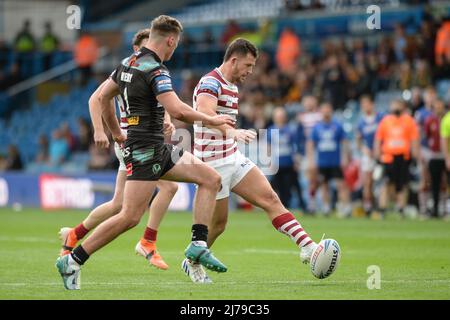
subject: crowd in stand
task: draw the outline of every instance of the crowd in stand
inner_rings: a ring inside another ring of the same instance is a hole
[[[418,31],[410,35],[402,24],[397,25],[393,34],[380,36],[376,43],[357,38],[322,41],[321,55],[313,55],[302,47],[302,40],[288,27],[280,34],[275,55],[262,51],[252,75],[240,89],[240,114],[238,126],[242,128],[265,129],[278,129],[280,136],[279,156],[280,171],[270,179],[286,207],[296,206],[306,212],[322,212],[328,215],[335,208],[343,217],[352,215],[352,201],[359,198],[367,215],[382,217],[388,208],[388,195],[395,194],[395,210],[404,214],[409,203],[415,205],[423,217],[445,215],[448,211],[446,202],[448,198],[448,172],[450,168],[450,156],[440,141],[449,141],[450,131],[441,122],[449,108],[450,92],[437,92],[436,83],[450,78],[450,19],[438,22],[426,18]],[[49,137],[40,137],[41,149],[35,161],[57,164],[64,163],[72,151],[81,150],[91,153],[89,169],[115,168],[112,150],[100,150],[91,145],[92,134],[88,124],[80,119],[80,131],[75,137],[64,123]],[[401,142],[408,147],[398,152],[385,147],[384,143],[390,140],[389,129],[395,128],[397,117],[402,117],[401,126],[409,135],[401,135]],[[403,100],[393,100],[383,107],[388,115],[376,111],[373,96],[385,90],[398,90],[404,93]],[[354,102],[360,111],[358,125],[349,133],[337,115],[348,108],[350,102]],[[243,31],[236,23],[230,22],[220,40],[215,39],[206,31],[202,41],[211,46],[215,41],[228,42]],[[179,95],[189,104],[192,100],[192,92],[200,76],[190,72],[183,82]],[[7,169],[20,169],[22,165],[16,148],[12,145],[7,156],[0,164]],[[185,34],[184,45],[189,44],[189,36]],[[388,184],[394,188],[389,193]],[[355,135],[357,144],[352,144]],[[399,154],[403,160],[396,160]]]

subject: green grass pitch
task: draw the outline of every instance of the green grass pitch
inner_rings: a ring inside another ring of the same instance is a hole
[[[341,261],[336,273],[327,279],[320,280],[313,277],[308,267],[301,265],[296,247],[287,237],[276,232],[262,212],[230,213],[228,228],[213,248],[213,253],[228,265],[229,271],[223,274],[209,273],[214,282],[211,286],[193,284],[180,268],[184,250],[190,239],[191,213],[168,213],[158,233],[158,248],[170,267],[167,272],[151,268],[143,258],[134,254],[134,247],[143,231],[146,218],[137,226],[91,257],[81,272],[81,291],[66,291],[54,265],[59,249],[58,231],[61,226],[72,226],[79,223],[88,212],[79,211],[44,212],[36,209],[28,209],[18,212],[7,209],[0,209],[0,299],[302,299],[450,299],[450,223],[441,221],[422,221],[400,220],[393,215],[384,221],[373,221],[362,219],[347,219],[301,217],[300,221],[316,242],[324,234],[339,241],[342,251]],[[381,289],[367,289],[367,267],[375,264],[381,268]]]

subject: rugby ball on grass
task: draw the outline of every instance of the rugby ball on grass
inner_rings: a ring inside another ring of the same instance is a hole
[[[311,271],[314,276],[320,279],[326,278],[333,274],[338,267],[341,255],[341,251],[339,245],[337,241],[333,239],[323,239],[318,245],[314,251],[311,257],[310,262]]]

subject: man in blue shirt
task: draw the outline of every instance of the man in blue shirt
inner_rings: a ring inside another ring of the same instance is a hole
[[[60,129],[55,129],[52,134],[52,138],[50,142],[49,151],[49,155],[50,161],[52,166],[58,166],[64,163],[67,159],[69,155],[69,146],[67,142],[64,138]]]
[[[279,167],[278,171],[273,177],[271,181],[272,187],[278,194],[284,206],[289,207],[291,202],[292,194],[291,192],[293,188],[296,190],[299,201],[299,208],[305,211],[306,207],[303,198],[300,184],[298,174],[300,154],[304,147],[304,134],[303,127],[292,127],[287,124],[287,115],[286,110],[282,107],[276,107],[273,112],[273,125],[268,128],[268,137],[269,148],[272,144],[277,144],[277,148],[270,148],[272,157],[278,157]],[[274,136],[275,130],[278,130],[278,137]]]
[[[373,206],[373,179],[372,177],[376,162],[373,155],[373,150],[375,133],[381,120],[384,116],[384,114],[375,111],[373,99],[370,95],[363,95],[360,99],[360,104],[362,113],[357,128],[356,138],[358,147],[361,153],[361,169],[363,176],[363,203],[364,209],[367,215],[371,213]]]
[[[428,163],[431,156],[431,152],[428,146],[427,138],[425,132],[425,123],[428,118],[433,115],[433,105],[437,98],[437,94],[435,88],[430,86],[424,90],[423,97],[424,105],[415,113],[414,117],[419,128],[420,132],[420,151],[421,155],[420,170],[420,184],[418,192],[419,202],[419,210],[422,215],[427,216],[427,204],[429,197],[430,184],[431,180],[428,170]]]
[[[351,208],[349,200],[349,190],[343,180],[343,173],[342,168],[348,164],[348,149],[346,136],[344,131],[342,125],[333,119],[333,106],[327,102],[322,104],[320,108],[323,115],[323,120],[316,124],[313,128],[307,146],[308,153],[311,163],[315,163],[318,168],[319,176],[319,182],[321,186],[322,200],[323,205],[322,207],[323,211],[327,216],[330,212],[332,207],[330,202],[329,187],[329,182],[335,180],[336,186],[338,193],[338,201],[337,208],[339,213],[348,216],[351,214]]]

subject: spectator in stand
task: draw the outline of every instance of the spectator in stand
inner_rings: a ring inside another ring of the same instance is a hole
[[[235,36],[243,31],[239,25],[235,20],[229,20],[221,37],[221,41],[220,41],[223,46],[226,46]]]
[[[87,120],[82,117],[81,116],[78,120],[79,129],[78,142],[78,148],[76,148],[80,151],[89,151],[90,149],[90,145],[93,144],[93,132],[92,128],[90,124]]]
[[[271,181],[273,188],[279,196],[281,201],[286,208],[291,208],[292,190],[295,189],[299,203],[299,207],[302,211],[306,209],[299,180],[300,153],[304,147],[304,142],[303,127],[298,130],[288,125],[286,110],[282,107],[276,107],[273,112],[273,125],[268,127],[268,143],[272,157],[278,158],[279,164],[279,168]],[[278,139],[274,139],[275,131],[278,131]],[[272,143],[276,144],[274,149],[270,148]]]
[[[400,24],[397,24],[394,28],[394,48],[396,60],[398,62],[403,62],[407,59],[406,58],[407,38],[406,38],[404,26]]]
[[[420,33],[417,40],[418,42],[418,46],[419,58],[423,59],[429,63],[432,68],[435,64],[435,56],[434,49],[436,45],[436,31],[433,22],[429,20],[426,20],[422,22],[420,29]]]
[[[31,55],[36,48],[35,39],[31,32],[31,22],[28,18],[27,20],[25,20],[22,28],[20,32],[16,36],[14,42],[14,49],[17,55],[16,59],[18,66],[20,76],[24,76],[31,72],[32,59]]]
[[[446,168],[445,157],[441,147],[440,127],[442,118],[445,116],[446,110],[445,103],[441,100],[436,99],[433,104],[433,113],[425,119],[424,126],[424,134],[430,151],[429,156],[428,168],[431,181],[431,188],[433,203],[433,209],[430,216],[434,218],[439,218],[440,196],[441,190],[444,189],[446,195],[446,185],[445,176]],[[447,204],[443,204],[444,209]],[[446,198],[444,197],[444,203]]]
[[[14,85],[20,82],[22,79],[20,72],[19,65],[18,63],[13,63],[10,68],[9,71],[7,71],[2,75],[0,70],[0,91],[1,91],[5,90]]]
[[[62,136],[66,139],[69,149],[70,152],[72,152],[76,150],[77,144],[77,140],[76,138],[71,131],[69,126],[68,122],[63,122],[65,123],[62,123],[60,128]]]
[[[0,38],[0,63],[1,69],[0,67],[0,72],[4,71],[4,69],[9,63],[9,57],[11,53],[11,50],[8,45],[4,40],[5,39]]]
[[[7,171],[15,171],[22,170],[23,168],[23,164],[19,151],[15,145],[9,145],[8,149],[8,153],[5,162],[4,166],[5,165],[4,169]]]
[[[75,45],[74,52],[74,58],[77,64],[78,68],[80,72],[80,83],[83,87],[89,81],[92,74],[92,69],[96,62],[98,58],[99,52],[99,46],[95,38],[87,31],[82,32],[80,37]]]
[[[450,17],[446,17],[443,21],[441,26],[437,32],[436,38],[435,51],[435,59],[437,66],[443,66],[446,58],[450,56]]]
[[[423,105],[422,92],[420,88],[418,87],[413,87],[411,90],[411,97],[409,105],[409,109],[411,110],[411,114],[414,118],[416,113]]]
[[[36,156],[35,162],[38,163],[45,164],[43,163],[48,163],[50,159],[49,156],[49,144],[48,139],[46,135],[41,135],[39,138],[38,146],[39,146],[38,152]]]
[[[301,54],[301,44],[300,39],[292,28],[286,27],[282,32],[280,36],[277,48],[276,56],[276,60],[278,67],[281,72],[288,73],[292,73],[296,68],[299,58]]]
[[[111,148],[102,148],[98,147],[94,144],[92,144],[89,149],[89,155],[90,155],[88,168],[90,169],[88,170],[99,170],[112,169],[110,165],[112,161],[111,152],[112,154]]]
[[[200,40],[198,44],[206,48],[209,48],[215,44],[215,39],[210,28],[205,28],[201,39]]]
[[[58,37],[53,33],[51,21],[50,23],[49,21],[44,24],[45,31],[44,35],[41,40],[40,45],[41,51],[44,55],[43,59],[44,63],[44,70],[47,70],[51,68],[53,55],[57,50],[60,42]]]
[[[339,61],[337,56],[333,54],[326,60],[325,64],[325,68],[323,71],[323,77],[322,92],[324,100],[330,101],[331,105],[338,109],[343,109],[347,100],[346,93],[346,79],[343,71],[339,64]]]
[[[416,61],[415,66],[413,77],[413,84],[414,86],[418,86],[422,88],[424,88],[431,85],[432,84],[431,79],[431,72],[429,66],[429,65],[426,60],[420,59]]]
[[[49,150],[50,164],[54,166],[58,166],[62,164],[66,161],[69,156],[69,146],[60,129],[55,129],[52,133],[52,137],[50,143]]]

